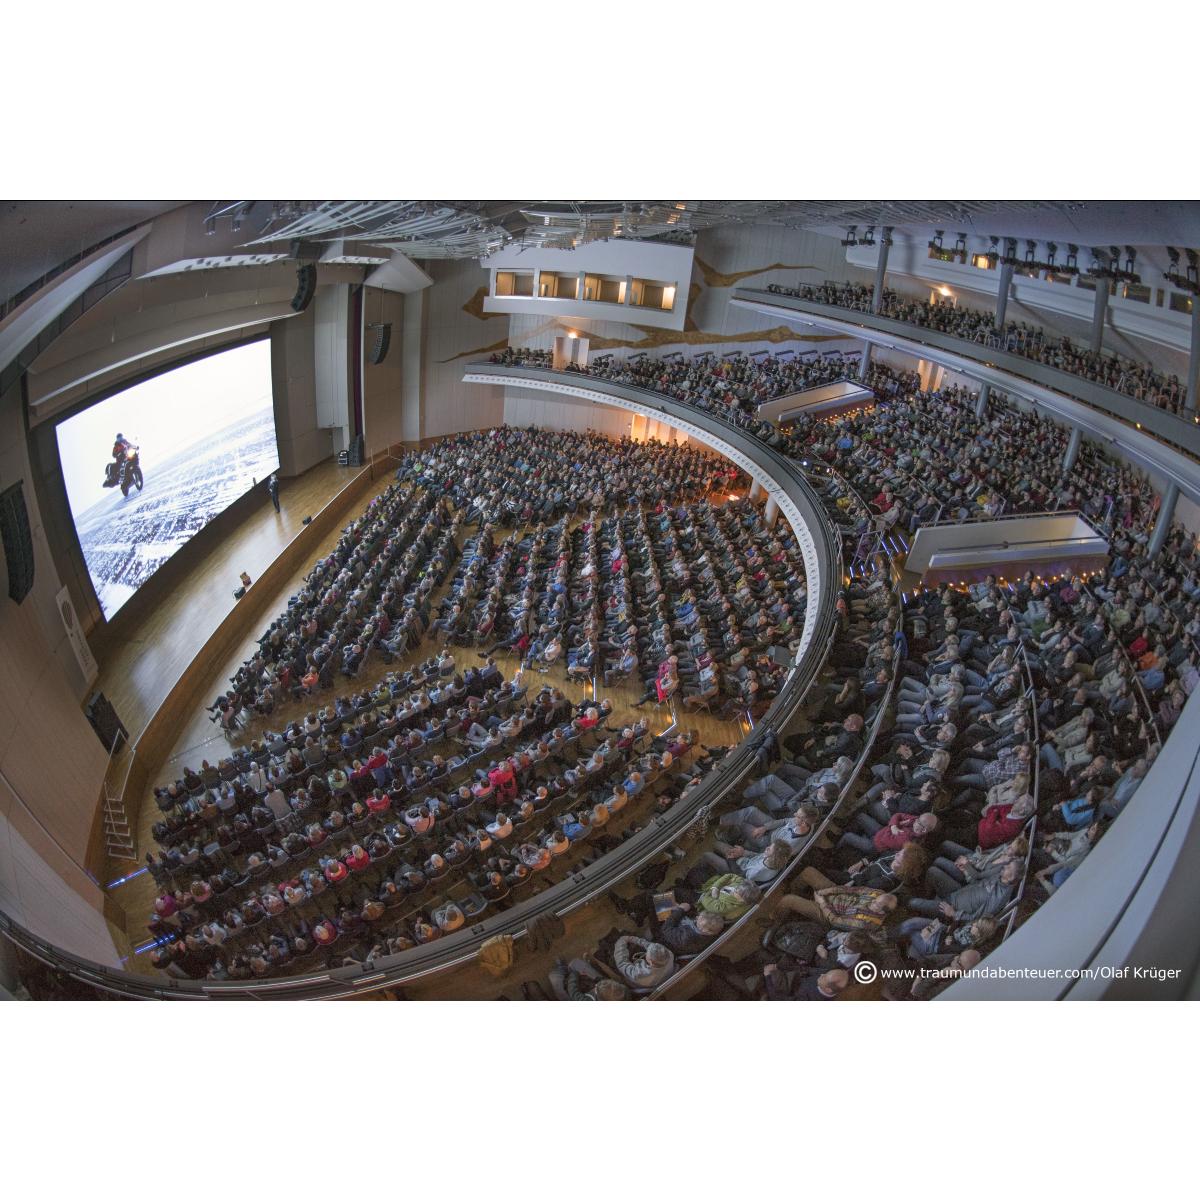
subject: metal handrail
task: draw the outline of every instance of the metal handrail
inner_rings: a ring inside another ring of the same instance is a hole
[[[1085,584],[1081,588],[1095,603],[1123,660],[1130,669],[1133,684],[1144,710],[1146,723],[1161,750],[1162,741],[1157,725],[1155,714],[1143,685],[1136,667],[1123,644],[1117,631],[1112,626],[1105,604],[1098,599]]]
[[[1096,541],[1095,537],[1079,536],[1068,538],[1039,538],[989,543],[973,543],[968,546],[947,546],[933,551],[933,555],[942,554],[952,554],[958,551],[972,552],[990,550],[1005,550],[1018,547],[1031,546],[1064,547],[1077,543],[1090,543]]]
[[[981,523],[992,523],[1044,517],[1070,516],[1083,517],[1082,513],[1076,508],[1002,514],[992,517],[985,515],[973,516],[961,519],[936,519],[931,522],[926,523],[921,527],[926,528],[942,526]]]
[[[1027,845],[1021,880],[1016,893],[1001,942],[1007,939],[1015,929],[1020,903],[1024,897],[1031,866],[1040,800],[1040,725],[1037,712],[1037,695],[1027,651],[1027,633],[1019,621],[1018,628],[1021,634],[1020,653],[1027,686],[1026,691],[1030,708],[1030,728],[1027,742],[1031,750],[1031,792],[1035,805],[1035,812],[1026,827]]]

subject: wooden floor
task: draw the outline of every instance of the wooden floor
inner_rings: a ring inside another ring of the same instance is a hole
[[[202,759],[216,760],[224,755],[229,744],[201,706],[180,727],[166,763],[150,780],[135,826],[138,859],[158,849],[150,829],[160,814],[150,794],[152,787],[178,779],[185,765],[198,767]],[[157,888],[148,871],[143,870],[125,882],[113,883],[138,868],[120,860],[112,862],[105,877],[111,884],[109,896],[125,912],[127,933],[109,923],[127,970],[156,975],[145,951],[150,940],[146,930]],[[265,619],[253,626],[219,671],[219,678],[226,679],[257,649],[256,639],[299,584],[315,560],[332,550],[340,533],[336,530],[322,540],[303,565],[280,590]],[[749,730],[738,721],[721,721],[705,713],[694,714],[680,709],[678,718],[682,727],[697,730],[705,746],[734,744]],[[342,678],[332,693],[321,694],[321,705],[339,694],[371,686],[389,670],[400,670],[429,656],[434,643],[427,638],[412,654],[389,665],[377,659],[368,664],[353,683]],[[162,635],[178,646],[161,651],[147,647],[146,653],[160,670],[170,672],[176,661],[185,669],[195,652],[194,637],[164,622]],[[643,691],[637,683],[623,682],[609,689],[601,685],[597,698],[612,698],[615,725],[630,723],[638,714],[632,707]],[[247,742],[269,728],[277,729],[315,707],[310,701],[281,704],[269,718],[255,717],[238,740]],[[153,697],[165,695],[178,675],[151,680],[145,667],[137,673],[144,682],[144,691],[131,696],[134,711],[147,713],[142,725],[154,711]],[[543,680],[559,686],[574,702],[591,697],[591,685],[568,681],[562,663],[545,675],[529,672],[526,680],[536,688]],[[173,599],[178,614],[200,607],[210,590],[207,578],[198,578],[196,587]],[[671,725],[675,717],[668,707],[646,706],[639,713],[652,715],[649,729],[656,734]],[[343,526],[391,481],[385,475],[339,526]],[[509,679],[521,665],[514,655],[497,654],[497,664]],[[460,670],[479,660],[474,650],[458,648],[454,651]],[[257,536],[268,545],[275,516],[270,510],[261,520],[249,524],[268,526]],[[241,562],[234,547],[222,554],[221,579],[230,572],[230,562]],[[601,920],[612,910],[589,904],[580,915]],[[256,543],[254,530],[246,530],[247,543]],[[437,983],[431,980],[432,994],[437,995]],[[288,539],[277,533],[279,546]],[[444,587],[434,594],[440,600]],[[497,541],[507,532],[498,530]]]

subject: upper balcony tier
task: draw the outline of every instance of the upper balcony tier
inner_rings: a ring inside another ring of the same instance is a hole
[[[1102,441],[1119,442],[1128,457],[1175,482],[1189,495],[1194,489],[1195,461],[1200,459],[1200,415],[1177,416],[1074,374],[1022,356],[935,330],[867,312],[763,290],[736,288],[730,303],[794,325],[805,324],[934,361],[980,382],[1026,400]],[[1124,427],[1131,427],[1162,443],[1161,452],[1144,438],[1128,438]]]

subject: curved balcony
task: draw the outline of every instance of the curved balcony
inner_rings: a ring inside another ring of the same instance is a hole
[[[809,599],[796,664],[755,733],[733,749],[689,796],[652,820],[618,849],[529,900],[432,943],[363,966],[343,967],[315,974],[250,981],[159,980],[104,967],[58,949],[0,914],[0,930],[32,955],[98,989],[137,999],[333,999],[411,982],[472,961],[484,940],[502,933],[519,937],[533,918],[548,913],[565,914],[585,904],[641,868],[696,821],[704,810],[746,783],[754,766],[757,746],[769,728],[782,728],[794,717],[824,662],[836,623],[835,598],[841,576],[840,539],[798,464],[747,432],[657,393],[548,370],[478,364],[468,367],[464,378],[471,382],[514,383],[643,413],[681,430],[730,459],[763,486],[799,539],[809,583]]]

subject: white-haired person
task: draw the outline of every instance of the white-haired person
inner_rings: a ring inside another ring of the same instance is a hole
[[[667,946],[627,933],[619,938],[613,947],[613,959],[617,972],[631,987],[642,989],[655,987],[673,973],[675,966],[673,953]]]

